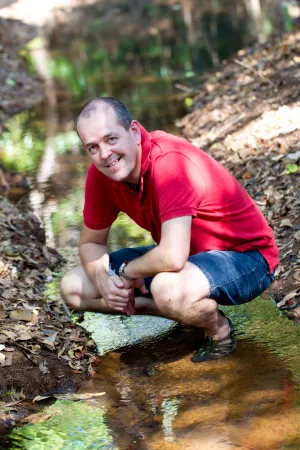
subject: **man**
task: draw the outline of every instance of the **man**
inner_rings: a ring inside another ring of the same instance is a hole
[[[126,106],[112,97],[94,98],[84,106],[77,119],[77,131],[91,162],[88,171],[85,190],[84,221],[79,247],[82,265],[71,270],[63,278],[61,284],[62,295],[67,304],[74,309],[112,313],[149,314],[166,317],[187,325],[204,328],[206,337],[199,350],[191,360],[196,362],[219,358],[232,352],[236,345],[232,323],[218,309],[218,305],[236,305],[250,301],[264,291],[274,279],[274,270],[278,263],[278,252],[272,231],[258,208],[237,180],[220,164],[204,152],[182,139],[160,131],[149,133],[132,117]],[[107,241],[110,228],[120,211],[124,211],[140,226],[150,231],[157,246],[125,249],[108,254]]]

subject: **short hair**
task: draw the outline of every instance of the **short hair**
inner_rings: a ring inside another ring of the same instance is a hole
[[[82,107],[77,116],[76,121],[76,128],[80,118],[89,118],[92,114],[96,112],[98,108],[104,105],[111,107],[114,111],[116,115],[118,123],[127,131],[129,130],[131,122],[132,122],[133,118],[129,110],[123,103],[116,99],[112,97],[95,97],[89,101]]]

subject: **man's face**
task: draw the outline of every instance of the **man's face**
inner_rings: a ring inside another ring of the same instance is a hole
[[[138,184],[139,182],[141,163],[141,137],[139,125],[136,121],[132,121],[128,132],[118,122],[116,116],[112,108],[108,107],[96,111],[88,118],[80,118],[77,126],[77,130],[84,147],[88,154],[92,162],[102,174],[116,181],[126,181]]]

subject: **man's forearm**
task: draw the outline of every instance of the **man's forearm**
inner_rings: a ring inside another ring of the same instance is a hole
[[[106,245],[91,243],[85,243],[79,246],[79,253],[82,265],[88,277],[94,282],[97,274],[108,275],[109,267],[109,257],[108,250]]]
[[[131,261],[125,268],[125,273],[129,276],[133,278],[140,278],[151,277],[161,272],[169,272],[181,270],[183,267],[183,265],[170,250],[167,251],[159,246],[157,246],[145,254],[143,256]]]

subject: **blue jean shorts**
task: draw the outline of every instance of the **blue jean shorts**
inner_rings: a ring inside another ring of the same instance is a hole
[[[204,274],[208,280],[210,285],[210,292],[209,297],[215,300],[219,305],[237,305],[249,302],[258,296],[268,288],[274,279],[274,272],[270,275],[268,264],[264,257],[259,252],[255,250],[243,252],[225,251],[212,250],[207,252],[201,252],[197,254],[189,256],[188,261],[197,266]],[[155,246],[143,246],[145,247],[125,248],[110,253],[110,261],[111,267],[117,273],[122,262],[131,260],[141,256]],[[151,282],[153,278],[145,278],[145,285],[151,292]]]

